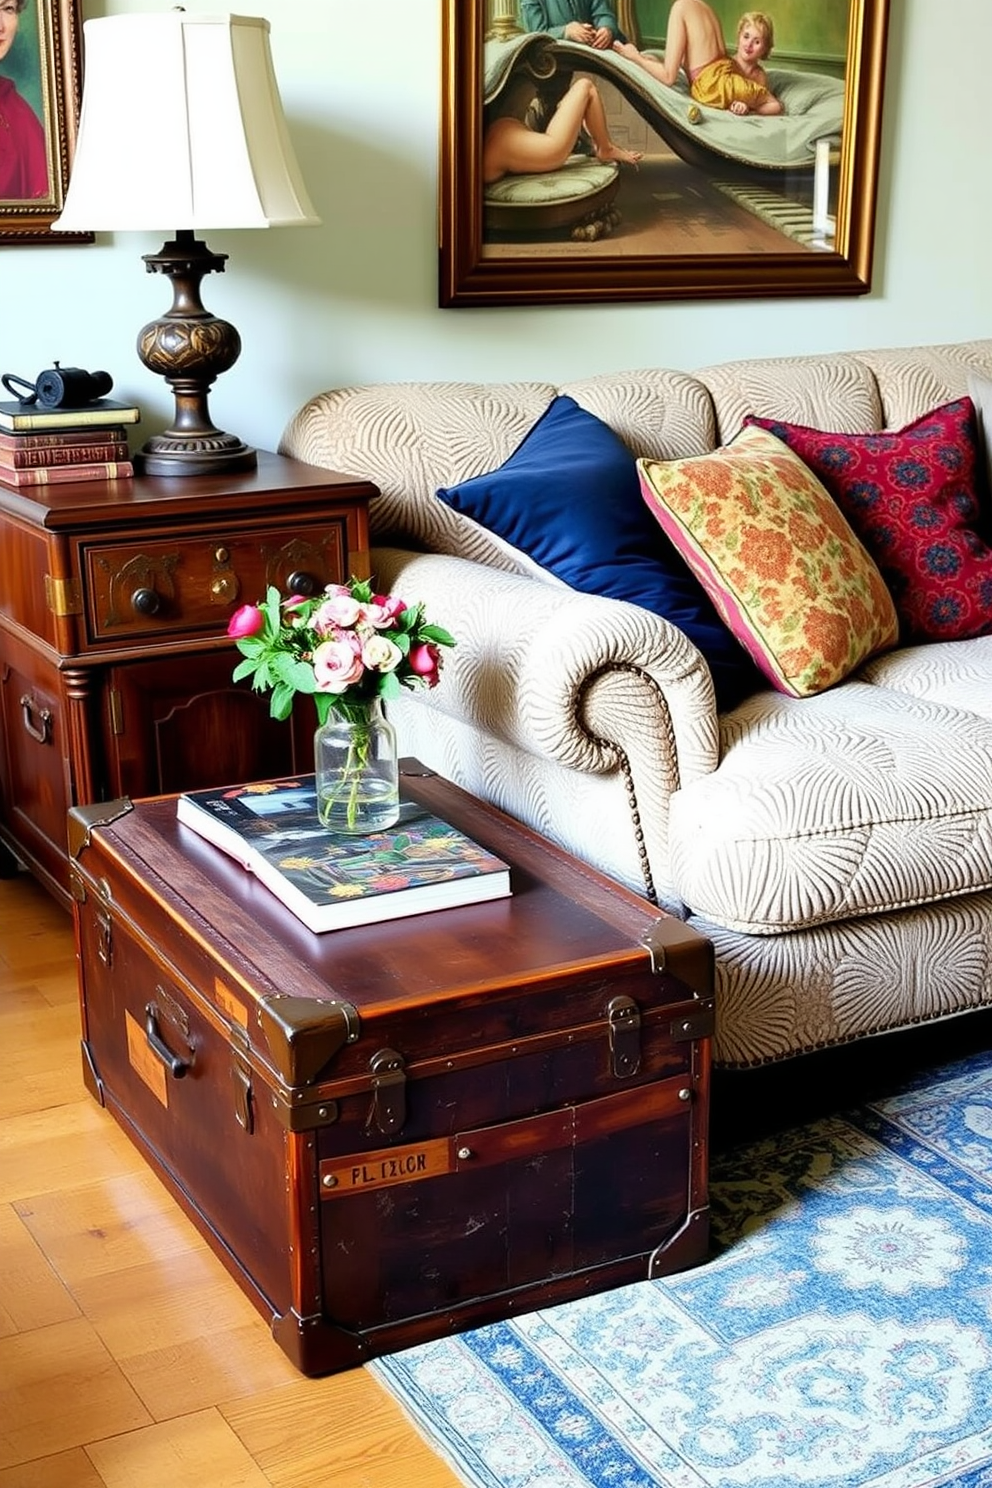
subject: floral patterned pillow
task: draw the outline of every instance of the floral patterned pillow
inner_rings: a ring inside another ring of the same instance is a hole
[[[751,416],[744,423],[768,430],[792,449],[824,484],[875,559],[892,594],[900,620],[903,640],[915,642],[965,639],[992,632],[992,551],[982,534],[980,505],[976,493],[985,488],[973,400],[966,397],[939,407],[901,430],[863,435],[838,434]]]
[[[783,442],[760,428],[746,428],[731,444],[706,455],[668,462],[646,459],[637,461],[642,495],[669,539],[694,571],[728,625],[776,689],[798,697],[813,695],[839,682],[872,654],[895,645],[899,626],[892,599],[875,564],[820,481]]]

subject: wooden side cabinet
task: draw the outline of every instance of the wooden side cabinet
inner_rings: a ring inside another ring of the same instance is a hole
[[[266,699],[230,679],[238,656],[225,631],[236,607],[261,598],[269,584],[300,595],[369,571],[368,501],[376,489],[368,483],[260,451],[257,470],[223,477],[142,477],[116,482],[81,482],[16,490],[0,485],[0,843],[17,855],[64,904],[70,904],[65,819],[69,806],[122,796],[143,797],[311,769],[313,718],[300,711],[289,724],[272,722]]]

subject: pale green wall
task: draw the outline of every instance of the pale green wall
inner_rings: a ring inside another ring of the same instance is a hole
[[[650,364],[689,369],[737,356],[786,354],[992,336],[992,179],[987,160],[987,58],[992,48],[992,5],[986,0],[893,0],[874,290],[866,297],[440,311],[436,301],[436,175],[440,73],[440,4],[433,0],[241,0],[231,9],[270,16],[275,61],[292,134],[323,225],[314,229],[209,234],[210,246],[231,255],[227,271],[205,283],[206,304],[238,325],[245,343],[242,359],[219,383],[211,404],[218,423],[265,447],[274,444],[293,409],[310,393],[343,383],[403,379],[565,378]],[[133,350],[138,327],[167,307],[164,280],[146,273],[140,255],[158,249],[169,223],[160,235],[104,236],[94,247],[1,247],[5,291],[0,329],[0,370],[32,375],[53,361],[111,370],[121,394],[141,401],[148,424],[161,423],[172,406],[163,384],[140,366]],[[86,15],[154,9],[153,0],[83,0]],[[183,0],[188,11],[216,12],[218,0]]]

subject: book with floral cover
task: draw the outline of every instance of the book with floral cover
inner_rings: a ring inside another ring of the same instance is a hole
[[[177,819],[243,865],[312,931],[325,932],[504,897],[511,893],[509,865],[444,821],[412,802],[402,802],[399,821],[389,829],[362,836],[327,831],[318,817],[314,775],[185,793],[177,799]]]

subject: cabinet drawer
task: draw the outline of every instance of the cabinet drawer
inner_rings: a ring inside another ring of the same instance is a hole
[[[214,634],[225,628],[234,608],[261,599],[270,584],[286,592],[309,594],[348,577],[347,517],[343,515],[289,530],[285,528],[206,532],[168,538],[88,545],[83,552],[86,621],[89,643],[125,641],[152,636]]]

